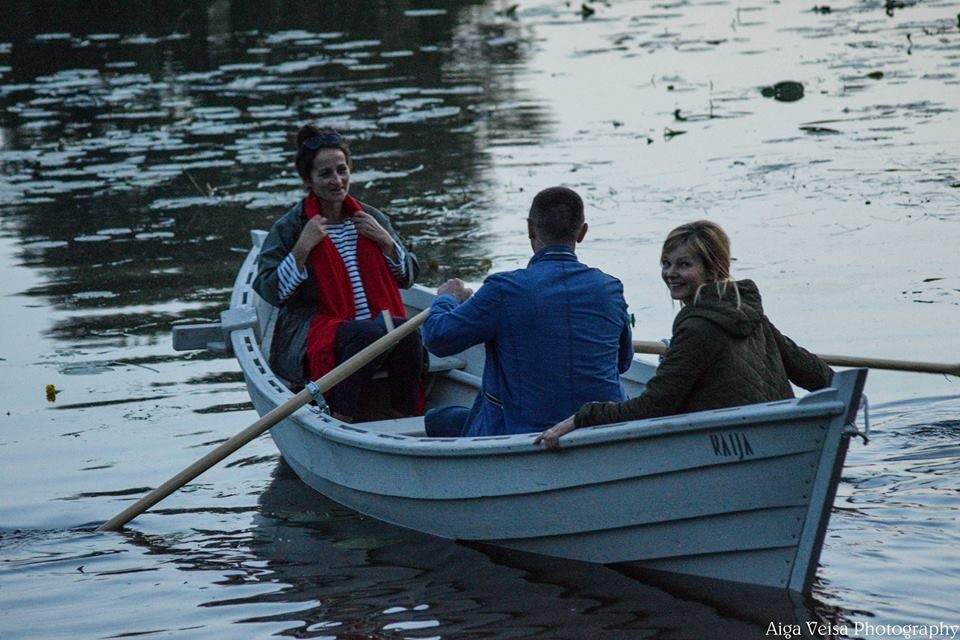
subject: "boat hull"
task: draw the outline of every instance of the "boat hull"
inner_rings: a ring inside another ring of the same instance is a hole
[[[799,399],[577,430],[566,437],[560,453],[542,451],[532,446],[533,434],[479,438],[430,439],[417,429],[384,431],[375,424],[345,425],[311,407],[300,409],[270,431],[283,457],[307,485],[341,504],[378,519],[432,535],[499,546],[531,553],[806,592],[814,575],[849,438],[847,426],[852,420],[865,376],[863,369],[837,373],[832,387]],[[289,397],[289,391],[271,375],[253,328],[230,334],[256,410],[263,415]],[[235,305],[261,305],[248,286],[252,279],[241,272],[234,294]],[[405,297],[412,311],[429,304],[430,293],[420,288]],[[636,389],[654,368],[636,360],[631,383]],[[483,366],[474,350],[459,377],[475,376]],[[252,256],[244,268],[252,271]]]

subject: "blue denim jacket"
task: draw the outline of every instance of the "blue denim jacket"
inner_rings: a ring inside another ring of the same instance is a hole
[[[486,359],[481,389],[468,417],[466,436],[486,436],[540,431],[575,413],[585,401],[624,400],[618,374],[628,369],[633,355],[631,329],[621,282],[597,269],[581,264],[572,250],[562,245],[545,247],[534,255],[526,268],[490,276],[472,297],[460,305],[452,294],[437,296],[423,328],[424,345],[437,356],[451,356],[479,343],[485,343]]]

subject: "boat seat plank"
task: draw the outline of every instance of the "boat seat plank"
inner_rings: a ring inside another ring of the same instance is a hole
[[[358,423],[350,426],[359,429],[363,429],[372,432],[400,435],[425,436],[424,418],[420,416],[413,417]]]
[[[465,359],[456,356],[444,357],[440,357],[429,353],[429,373],[440,373],[456,369],[461,370],[465,368],[467,364]]]
[[[429,373],[434,374],[438,374],[453,370],[461,370],[465,368],[467,364],[464,359],[456,356],[444,357],[439,357],[429,353]],[[380,370],[374,374],[373,379],[379,379],[386,378],[388,374],[385,370]]]

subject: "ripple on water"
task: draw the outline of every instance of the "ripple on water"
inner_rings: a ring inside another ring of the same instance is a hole
[[[36,41],[41,42],[62,41],[71,39],[72,35],[67,32],[55,32],[51,33],[45,33],[37,34],[34,38]]]
[[[107,122],[112,121],[137,121],[144,122],[160,120],[165,120],[169,118],[169,113],[165,110],[146,110],[142,111],[130,111],[122,113],[111,113],[97,114],[96,120]]]
[[[73,297],[78,300],[98,300],[119,297],[118,293],[111,291],[86,291],[82,292],[74,293]]]
[[[248,63],[237,63],[223,64],[218,67],[219,70],[226,73],[244,71],[258,71],[265,68],[265,63],[261,62],[250,62]]]
[[[205,159],[188,162],[152,165],[150,171],[167,172],[181,172],[196,169],[207,169],[232,167],[235,163],[231,160]],[[219,125],[208,128],[199,127],[198,130],[208,134],[213,135],[215,129],[218,134],[234,131],[233,127],[222,127]]]
[[[67,194],[100,188],[104,184],[99,180],[94,181],[88,180],[75,180],[67,181],[35,181],[30,183],[27,189],[27,193],[50,195],[56,195]]]
[[[378,46],[381,44],[381,40],[356,40],[350,41],[326,44],[326,48],[330,50],[341,51],[346,51],[358,49],[366,49]]]
[[[404,15],[411,17],[432,17],[446,15],[447,11],[446,9],[436,8],[425,8],[421,9],[410,9],[404,10]]]
[[[264,45],[273,45],[308,40],[320,40],[335,39],[343,36],[342,32],[317,33],[313,33],[301,30],[289,30],[269,34],[264,41]]]
[[[397,115],[386,116],[379,119],[378,123],[382,125],[389,124],[405,124],[416,123],[438,119],[449,118],[458,115],[461,111],[460,107],[452,106],[446,107],[437,107],[429,109],[417,111],[405,111]]]
[[[211,120],[231,120],[239,118],[242,114],[241,109],[234,107],[194,107],[190,110],[190,114],[194,117]]]
[[[260,105],[258,106],[250,106],[247,110],[251,117],[259,119],[265,119],[270,118],[281,119],[288,122],[296,119],[297,112],[291,108],[285,105]]]
[[[365,103],[384,104],[394,102],[402,96],[417,93],[418,89],[414,87],[396,87],[378,90],[362,91],[356,91],[348,93],[345,97],[347,100],[354,101],[358,103]]]

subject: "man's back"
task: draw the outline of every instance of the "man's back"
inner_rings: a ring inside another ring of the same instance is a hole
[[[623,400],[618,374],[628,368],[632,353],[629,319],[619,280],[580,263],[571,249],[556,244],[537,251],[527,268],[491,276],[472,298],[459,305],[453,296],[439,296],[423,329],[425,346],[438,355],[451,355],[477,343],[486,342],[486,361],[481,392],[469,415],[466,435],[473,436],[539,431],[574,413],[584,402],[600,400]]]

